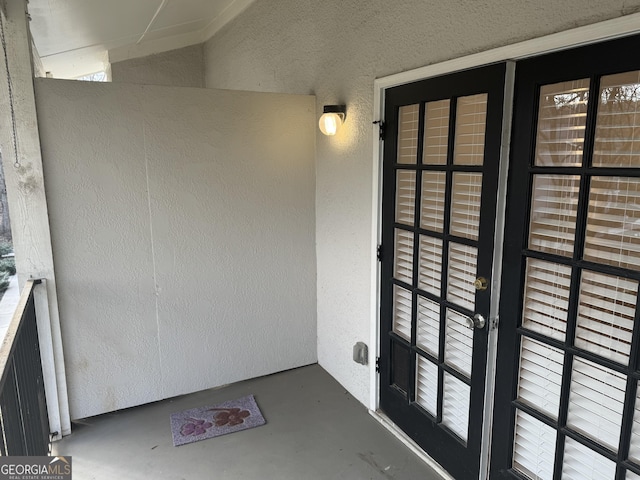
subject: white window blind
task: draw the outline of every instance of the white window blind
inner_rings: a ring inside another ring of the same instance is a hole
[[[638,475],[629,470],[627,470],[625,478],[625,480],[640,480],[640,475]]]
[[[479,231],[482,181],[482,173],[467,173],[457,172],[453,174],[453,182],[451,200],[450,231],[451,234],[475,240],[477,240]]]
[[[533,197],[530,216],[529,248],[540,251],[569,257],[572,256],[575,238],[576,219],[579,190],[579,177],[564,175],[535,175],[533,185]]]
[[[581,282],[580,291],[575,345],[602,356],[626,365],[629,359],[634,321],[636,297],[638,289],[638,282],[620,277],[601,274],[587,271],[583,271]]]
[[[527,264],[523,314],[523,327],[561,341],[565,339],[571,277],[571,267],[541,260],[529,258]]]
[[[468,428],[470,397],[470,387],[466,384],[447,372],[444,372],[443,379],[443,400],[442,423],[463,440],[466,441],[468,437]]]
[[[633,421],[632,432],[630,442],[629,454],[629,458],[633,460],[637,463],[640,463],[640,385],[636,385],[636,399],[634,412],[633,417]]]
[[[394,278],[395,278],[411,285],[413,281],[413,233],[399,229],[395,229],[395,233]]]
[[[535,164],[539,166],[578,166],[582,164],[582,158],[587,111],[589,84],[588,78],[574,81],[547,85],[541,87],[535,153]]]
[[[419,262],[419,288],[435,295],[440,295],[441,291],[441,281],[442,261],[443,247],[442,240],[433,237],[420,235]]]
[[[397,170],[396,195],[396,222],[412,226],[414,225],[415,209],[416,179],[416,171],[401,170]]]
[[[393,291],[393,331],[400,336],[409,341],[411,340],[411,328],[412,306],[412,296],[411,292],[394,284]]]
[[[417,323],[416,342],[419,347],[436,357],[439,355],[440,308],[439,304],[421,296],[417,296]]]
[[[431,165],[446,165],[448,148],[448,138],[449,122],[450,100],[445,100],[435,101],[426,103],[425,112],[425,126],[423,152],[423,163]]]
[[[435,417],[437,414],[438,380],[438,367],[430,361],[417,354],[416,373],[416,402],[424,408],[428,412]]]
[[[589,361],[574,357],[570,390],[567,425],[585,435],[615,451],[618,447],[622,418],[626,380],[624,375]]]
[[[447,299],[457,305],[470,310],[474,310],[475,302],[475,291],[474,282],[476,278],[477,262],[477,248],[451,242],[449,245],[449,258],[448,281]]]
[[[422,176],[421,220],[421,228],[427,229],[439,232],[443,231],[444,208],[445,204],[446,176],[445,172],[433,171],[423,171]]]
[[[469,378],[471,377],[473,342],[473,329],[468,328],[466,322],[468,318],[452,310],[446,309],[446,316],[445,345],[445,362],[449,365],[465,375]]]
[[[627,376],[601,364],[596,357],[629,365],[639,282],[626,278],[624,273],[604,274],[580,266],[579,284],[572,287],[578,291],[575,336],[570,343],[597,356],[590,360],[573,356],[565,426],[616,453],[621,439]],[[533,183],[528,248],[541,252],[573,258],[575,237],[584,235],[584,251],[574,253],[589,261],[637,271],[640,267],[640,178],[597,175],[587,177],[590,191],[580,191],[580,175],[532,174]],[[601,77],[599,98],[589,98],[589,79],[541,86],[534,165],[548,167],[574,167],[583,165],[586,117],[589,100],[598,102],[592,163],[595,168],[640,167],[640,71]],[[522,327],[562,342],[566,340],[572,273],[578,273],[569,266],[528,257],[525,276]],[[544,338],[537,340],[522,336],[519,363],[518,400],[555,420],[559,416],[562,376],[566,353],[544,342]],[[556,430],[521,411],[516,411],[513,468],[529,478],[551,478],[555,459]],[[594,451],[580,441],[565,436],[561,479],[595,480],[616,478],[616,462]],[[638,393],[631,435],[629,459],[640,464],[640,397]],[[587,219],[584,232],[577,232],[577,207],[580,196],[587,201]],[[627,480],[640,480],[639,475],[626,470]]]
[[[484,153],[486,122],[486,112],[488,95],[486,93],[463,97],[459,97],[457,101],[454,149],[454,164],[459,165],[482,165],[484,160]]]
[[[523,337],[521,347],[518,388],[518,399],[553,418],[557,418],[559,410],[564,355],[560,350],[531,339]]]
[[[621,267],[635,269],[640,268],[640,179],[624,177],[593,177],[591,182],[586,233],[586,240],[584,256],[586,259]]]
[[[556,431],[552,428],[529,415],[519,410],[516,413],[516,420],[513,457],[513,468],[533,480],[552,480],[554,465],[556,441]]]
[[[593,165],[597,167],[640,167],[640,105],[640,71],[632,71],[619,74],[602,77],[600,83],[600,92],[596,126],[593,159]]]
[[[565,442],[564,457],[562,476],[562,480],[597,480],[614,479],[616,467],[615,463],[576,441],[571,438],[567,438]]]
[[[404,106],[399,108],[398,125],[398,142],[397,163],[402,164],[416,164],[417,160],[418,139],[419,119],[419,104]]]

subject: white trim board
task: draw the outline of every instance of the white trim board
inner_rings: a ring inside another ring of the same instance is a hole
[[[633,14],[505,46],[380,78],[374,81],[373,120],[384,120],[385,98],[385,90],[392,87],[463,70],[509,60],[519,60],[579,46],[622,37],[640,33],[640,13]],[[369,410],[373,417],[430,465],[440,467],[436,463],[383,414],[379,410],[379,376],[377,372],[375,359],[379,356],[380,333],[379,324],[380,267],[376,254],[376,249],[381,240],[382,167],[383,155],[383,147],[378,134],[378,125],[372,125],[372,144],[373,157],[372,170],[372,190],[371,271],[375,273],[371,277],[371,301],[370,348],[373,360],[370,364],[370,381]],[[480,474],[480,478],[485,478],[487,465],[483,465]]]

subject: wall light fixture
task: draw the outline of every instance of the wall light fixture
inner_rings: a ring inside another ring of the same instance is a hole
[[[324,112],[319,121],[319,128],[323,134],[331,136],[336,134],[346,119],[346,105],[325,105],[323,112]]]

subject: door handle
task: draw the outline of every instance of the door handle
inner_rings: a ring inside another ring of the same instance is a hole
[[[488,287],[488,282],[486,278],[482,277],[478,277],[474,282],[474,286],[476,290],[481,291],[485,291]]]
[[[484,328],[486,324],[486,320],[483,315],[477,313],[472,317],[467,317],[467,327],[471,329],[482,329]]]

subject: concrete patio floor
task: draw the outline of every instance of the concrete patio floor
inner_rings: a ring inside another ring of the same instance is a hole
[[[53,455],[72,455],[73,478],[77,480],[149,479],[282,480],[351,479],[440,480],[439,476],[367,413],[366,409],[317,364],[293,370],[83,420],[74,424],[73,433],[53,445]],[[235,399],[253,393],[267,422],[264,426],[173,448],[168,416],[174,412]]]

